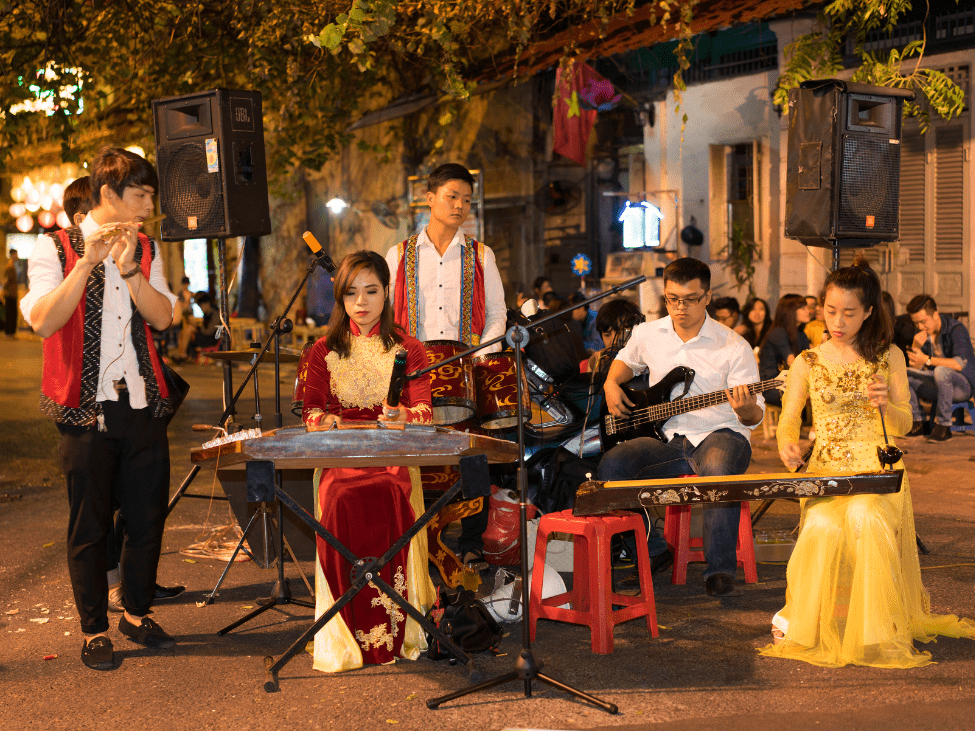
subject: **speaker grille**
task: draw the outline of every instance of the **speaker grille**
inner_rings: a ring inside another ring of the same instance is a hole
[[[884,237],[897,236],[900,169],[900,146],[889,142],[886,137],[879,139],[875,136],[844,135],[840,175],[840,186],[837,237],[855,235]]]
[[[160,187],[166,194],[161,203],[163,212],[167,217],[163,222],[163,239],[198,238],[222,235],[226,229],[223,189],[221,176],[217,173],[208,173],[204,142],[199,140],[184,143],[172,148],[159,150],[158,168],[164,172]],[[194,218],[196,226],[191,225]]]

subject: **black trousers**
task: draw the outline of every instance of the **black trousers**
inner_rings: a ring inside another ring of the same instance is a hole
[[[68,569],[83,632],[89,634],[107,631],[107,537],[113,526],[113,498],[126,518],[121,549],[122,586],[126,611],[137,617],[145,616],[151,610],[166,513],[170,478],[169,451],[165,420],[150,417],[149,409],[131,409],[127,393],[123,391],[118,402],[103,402],[106,431],[99,431],[94,427],[58,426],[61,435],[59,451],[66,480],[69,505],[67,548]]]

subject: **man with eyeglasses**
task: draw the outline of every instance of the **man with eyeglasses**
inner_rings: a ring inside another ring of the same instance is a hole
[[[651,479],[691,474],[706,476],[743,474],[751,458],[749,432],[763,420],[764,402],[760,395],[750,395],[746,385],[759,381],[757,362],[745,339],[707,315],[706,308],[711,299],[710,270],[704,262],[688,257],[673,261],[664,271],[664,295],[669,317],[638,325],[610,368],[604,388],[607,407],[612,416],[629,416],[634,405],[619,386],[647,371],[651,385],[658,382],[675,367],[686,366],[696,372],[687,396],[725,391],[728,402],[674,416],[663,425],[666,443],[645,435],[616,445],[603,456],[599,468],[599,480]],[[713,503],[704,507],[704,553],[707,564],[704,574],[707,594],[718,597],[737,596],[742,592],[734,584],[740,503]],[[662,571],[671,565],[674,558],[662,536],[654,531],[647,532],[652,572]],[[679,397],[682,387],[675,388],[673,396]]]

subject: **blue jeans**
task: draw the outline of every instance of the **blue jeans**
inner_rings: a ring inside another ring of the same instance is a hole
[[[937,366],[932,370],[923,370],[911,369],[907,370],[913,421],[923,421],[925,418],[919,406],[919,397],[935,404],[935,421],[938,425],[951,426],[952,404],[967,401],[972,395],[972,388],[966,377],[960,372],[944,366]]]
[[[696,447],[681,435],[676,435],[668,444],[649,437],[636,438],[616,446],[604,455],[599,465],[598,476],[601,481],[650,479],[691,474],[702,476],[735,475],[745,473],[751,457],[750,441],[739,433],[728,429],[719,429],[708,436]],[[713,503],[704,505],[704,553],[707,564],[704,574],[705,579],[714,574],[722,573],[735,576],[737,567],[736,553],[741,503]],[[654,531],[648,531],[648,548],[650,556],[660,555],[668,548],[662,536]]]

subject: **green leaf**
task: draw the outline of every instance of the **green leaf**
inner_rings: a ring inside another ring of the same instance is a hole
[[[319,37],[320,45],[329,50],[335,50],[341,41],[344,34],[344,28],[336,24],[328,24],[322,31]]]

